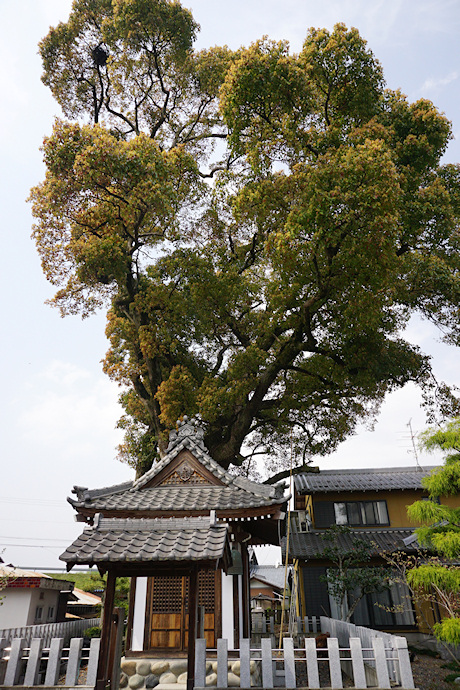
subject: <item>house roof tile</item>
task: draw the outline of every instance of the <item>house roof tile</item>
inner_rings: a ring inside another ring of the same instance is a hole
[[[284,589],[285,579],[285,568],[283,567],[257,565],[251,567],[250,576],[253,578],[266,583],[279,589]]]
[[[78,564],[115,562],[136,563],[155,561],[192,561],[217,560],[222,557],[227,541],[227,524],[211,524],[209,518],[179,519],[99,519],[93,528],[87,528],[66,550],[59,558],[70,565]]]
[[[362,530],[354,529],[349,533],[338,536],[338,545],[345,550],[351,550],[355,539],[361,539],[371,546],[373,556],[385,551],[403,550],[412,552],[416,548],[412,545],[406,545],[403,540],[413,534],[413,528],[387,528],[385,529],[374,529]],[[289,557],[308,560],[313,559],[323,558],[325,549],[330,545],[323,539],[325,531],[311,531],[304,533],[291,532],[289,546]],[[284,559],[286,550],[286,537],[282,542],[282,553]]]
[[[75,508],[90,508],[99,511],[117,510],[122,511],[136,510],[151,511],[189,511],[232,510],[263,507],[274,505],[279,505],[281,499],[265,497],[236,486],[231,487],[211,485],[183,486],[174,486],[170,485],[143,489],[139,491],[132,488],[126,491],[87,496],[83,501],[68,499]]]
[[[430,474],[433,467],[418,468],[412,467],[397,467],[395,468],[374,468],[347,470],[324,470],[317,473],[302,473],[294,476],[295,486],[298,493],[305,494],[351,491],[370,491],[412,489],[422,489],[421,480]]]

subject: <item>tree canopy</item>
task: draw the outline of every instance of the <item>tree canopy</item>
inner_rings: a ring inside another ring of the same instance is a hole
[[[323,534],[321,538],[327,544],[320,555],[332,563],[332,567],[328,568],[325,575],[320,576],[320,580],[327,583],[329,594],[335,601],[341,620],[349,622],[361,600],[368,594],[377,594],[389,589],[390,585],[390,571],[384,567],[365,565],[371,560],[373,553],[373,546],[366,541],[353,534],[353,529],[345,525],[334,525]],[[343,545],[341,540],[343,536],[349,537],[351,543],[348,547]]]
[[[421,444],[427,451],[441,450],[447,453],[444,466],[437,467],[422,482],[429,493],[429,500],[417,501],[408,507],[408,514],[411,519],[423,524],[416,531],[419,542],[441,556],[430,559],[407,572],[407,579],[411,586],[429,593],[435,591],[438,603],[441,607],[445,616],[442,621],[434,626],[434,632],[441,640],[456,645],[460,644],[460,569],[457,564],[460,553],[460,507],[454,508],[440,503],[440,497],[460,495],[460,418],[456,418],[437,429],[429,429],[421,435]]]
[[[164,451],[167,432],[183,414],[200,414],[206,429],[205,442],[215,459],[224,466],[243,464],[245,457],[269,449],[272,455],[293,442],[303,463],[313,454],[330,453],[364,419],[373,418],[386,393],[414,380],[449,412],[454,402],[447,388],[433,381],[428,357],[406,339],[403,331],[412,314],[420,314],[440,327],[446,341],[458,345],[460,168],[439,164],[452,133],[448,120],[426,99],[410,104],[403,94],[386,89],[381,66],[358,33],[338,23],[333,31],[310,29],[299,54],[290,53],[288,44],[265,38],[235,52],[223,46],[196,52],[192,47],[199,26],[176,0],[75,0],[69,20],[52,29],[39,45],[44,67],[43,80],[61,106],[65,119],[57,120],[43,147],[47,177],[30,192],[36,224],[33,233],[46,277],[58,288],[53,301],[64,315],[107,309],[107,334],[110,344],[103,369],[122,386],[126,440],[120,453],[142,472]]]

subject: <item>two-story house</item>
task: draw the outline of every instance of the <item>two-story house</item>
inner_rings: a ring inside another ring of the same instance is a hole
[[[302,616],[322,615],[339,617],[337,605],[328,592],[327,585],[321,578],[332,565],[323,554],[327,545],[323,538],[324,532],[333,525],[348,525],[353,531],[353,535],[367,542],[371,548],[372,558],[369,564],[387,564],[380,554],[401,551],[414,554],[418,546],[410,537],[417,526],[408,520],[406,507],[417,500],[429,498],[420,481],[434,468],[399,467],[380,469],[328,470],[295,475],[295,511],[292,517],[288,549],[288,559],[296,564],[299,581],[299,609]],[[396,629],[400,631],[427,632],[427,627],[410,598],[408,589],[395,579],[390,589],[364,596],[354,613],[351,622],[379,629]],[[340,538],[345,549],[353,547],[353,538],[345,535]],[[458,506],[458,497],[447,497],[440,500],[448,505]],[[439,617],[439,611],[431,610],[428,614],[430,624]],[[287,542],[285,538],[283,548],[285,558]]]

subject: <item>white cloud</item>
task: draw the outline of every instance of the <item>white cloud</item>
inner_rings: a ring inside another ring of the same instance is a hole
[[[422,93],[431,93],[436,90],[438,90],[447,86],[458,79],[459,75],[458,71],[452,71],[447,75],[443,77],[436,78],[432,77],[427,78],[420,89]]]
[[[105,440],[114,447],[114,436],[119,437],[121,433],[114,431],[115,423],[121,412],[117,401],[118,387],[101,375],[96,377],[87,370],[62,361],[52,361],[46,369],[36,375],[29,383],[30,392],[28,405],[19,416],[18,423],[26,437],[33,438],[35,443],[44,445],[61,443],[73,452],[84,445],[87,450],[88,445],[98,445]]]

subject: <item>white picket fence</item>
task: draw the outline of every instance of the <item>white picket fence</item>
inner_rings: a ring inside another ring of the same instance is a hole
[[[309,617],[307,616],[303,618],[296,617],[295,622],[294,635],[299,635],[313,633],[315,634],[321,631],[321,627],[320,618],[315,616]],[[258,616],[253,614],[252,619],[252,634],[264,634],[269,633],[273,634],[275,631],[275,620],[272,615],[268,619],[264,616]]]
[[[84,638],[72,638],[69,647],[64,647],[64,638],[54,638],[47,647],[43,638],[36,638],[28,642],[23,638],[15,638],[10,642],[3,638],[0,642],[0,687],[11,687],[16,685],[31,686],[43,685],[48,686],[55,686],[62,683],[66,686],[78,686],[80,679],[80,673],[82,666],[86,666],[86,677],[82,686],[94,687],[96,680],[96,675],[100,644],[100,638],[92,638],[89,648],[83,646]]]
[[[364,652],[365,668],[368,682],[372,682],[375,678],[375,662],[367,650],[372,649],[373,640],[376,638],[382,639],[385,649],[389,650],[394,649],[397,642],[397,636],[384,632],[327,617],[321,617],[321,630],[323,633],[328,632],[331,637],[337,638],[340,646],[344,647],[348,646],[350,638],[359,638]],[[398,669],[396,663],[389,663],[388,665],[390,680],[394,682],[398,682]]]
[[[295,626],[294,633],[298,636],[312,633],[316,634],[321,631],[321,621],[319,617],[314,616],[310,617],[307,616],[303,618],[296,616],[295,622]]]
[[[327,687],[333,690],[344,688],[344,673],[352,678],[356,689],[379,688],[388,690],[392,687],[398,687],[405,690],[412,690],[414,685],[407,644],[404,637],[395,637],[395,647],[386,650],[382,638],[373,638],[370,649],[363,650],[360,638],[351,638],[346,648],[340,648],[337,638],[327,638],[327,649],[317,649],[315,638],[305,638],[304,647],[295,649],[293,638],[283,638],[283,650],[273,649],[270,638],[262,638],[260,648],[251,648],[249,639],[241,639],[237,658],[232,650],[230,666],[239,661],[240,688],[251,688],[251,661],[259,662],[261,669],[261,687],[270,690],[276,687],[292,688],[308,686],[311,690]],[[207,663],[212,661],[207,652],[217,653],[217,688],[228,688],[228,670],[229,666],[228,643],[224,638],[217,641],[217,650],[206,650],[206,639],[199,639],[196,643],[195,688],[206,688],[206,677]],[[368,684],[364,663],[363,651],[368,652],[368,656],[375,664],[376,683]],[[389,666],[394,664],[397,671],[397,683],[390,683]],[[321,683],[326,674],[326,685]],[[303,670],[304,674],[303,679],[299,671]]]
[[[86,629],[100,625],[100,618],[93,618],[91,619],[81,619],[56,623],[41,624],[37,625],[0,629],[0,639],[4,639],[10,642],[16,638],[23,638],[28,645],[33,638],[39,638],[44,640],[45,646],[49,646],[53,638],[63,638],[65,643],[74,638],[81,637]]]

